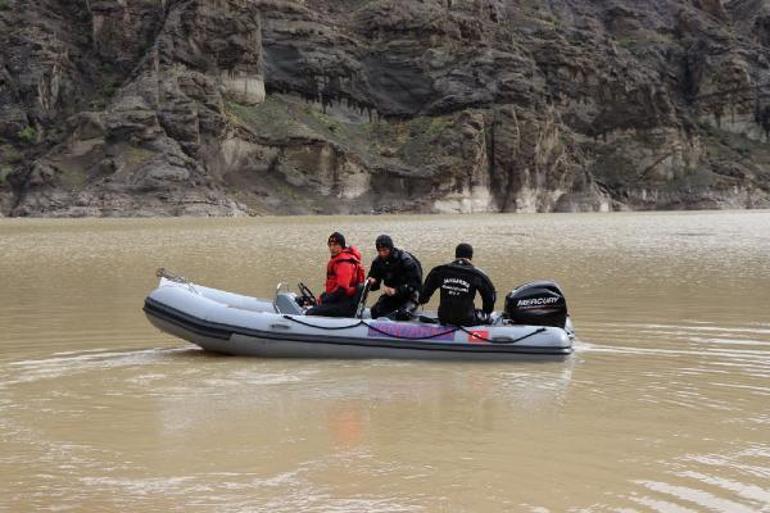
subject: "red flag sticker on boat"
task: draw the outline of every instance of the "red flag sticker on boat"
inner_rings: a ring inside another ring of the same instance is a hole
[[[488,330],[470,330],[468,337],[468,343],[486,343],[489,338],[489,334]]]

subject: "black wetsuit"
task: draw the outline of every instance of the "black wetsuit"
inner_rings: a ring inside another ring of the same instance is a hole
[[[416,309],[422,281],[422,271],[419,263],[410,253],[394,247],[387,259],[375,258],[371,265],[369,276],[374,278],[378,281],[371,285],[370,290],[375,291],[379,289],[381,284],[396,289],[394,296],[381,295],[377,302],[371,309],[371,314],[373,318],[389,315],[396,315],[400,311],[402,316],[407,315]]]
[[[436,289],[440,287],[440,305],[438,311],[439,320],[443,324],[450,324],[468,326],[485,323],[488,316],[492,313],[496,299],[496,291],[490,280],[484,272],[477,268],[469,261],[461,258],[447,264],[438,266],[431,270],[425,282],[420,302],[424,304],[428,302]],[[474,301],[477,290],[482,297],[483,307],[480,314],[475,308]]]

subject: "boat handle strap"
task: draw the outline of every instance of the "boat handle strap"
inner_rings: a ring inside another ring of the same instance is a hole
[[[344,326],[320,326],[305,322],[284,313],[283,318],[304,326],[317,329],[332,331],[352,329],[363,325],[372,330],[380,334],[393,338],[405,340],[427,340],[439,337],[453,333],[457,331],[461,331],[467,334],[474,339],[494,344],[513,344],[545,331],[545,327],[539,328],[527,334],[515,339],[497,340],[485,337],[462,326],[456,326],[446,331],[440,332],[429,336],[419,337],[408,337],[395,335],[365,322],[364,320],[360,320],[356,323]]]

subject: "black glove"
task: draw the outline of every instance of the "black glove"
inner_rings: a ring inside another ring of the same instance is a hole
[[[409,321],[413,319],[414,318],[414,314],[410,312],[403,308],[402,308],[398,310],[397,310],[393,316],[394,320],[401,321]]]
[[[296,303],[301,307],[304,307],[313,306],[315,302],[313,298],[312,297],[304,296],[299,296],[295,298]]]

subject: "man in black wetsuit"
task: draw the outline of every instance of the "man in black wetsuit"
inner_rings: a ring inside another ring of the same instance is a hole
[[[370,290],[376,291],[382,286],[383,293],[377,302],[371,309],[372,318],[388,316],[401,320],[408,320],[418,304],[419,294],[422,282],[422,270],[419,261],[408,252],[395,247],[391,237],[387,235],[380,235],[375,242],[378,255],[372,262],[368,278],[370,285]]]
[[[470,326],[486,323],[493,310],[496,297],[495,288],[486,274],[471,263],[473,252],[472,245],[465,243],[460,243],[456,248],[454,261],[448,264],[438,266],[431,270],[425,282],[420,300],[421,305],[427,303],[436,289],[440,287],[440,303],[438,311],[439,321],[443,324],[450,324],[464,326]],[[483,307],[481,311],[475,309],[474,300],[477,290],[483,299]]]

